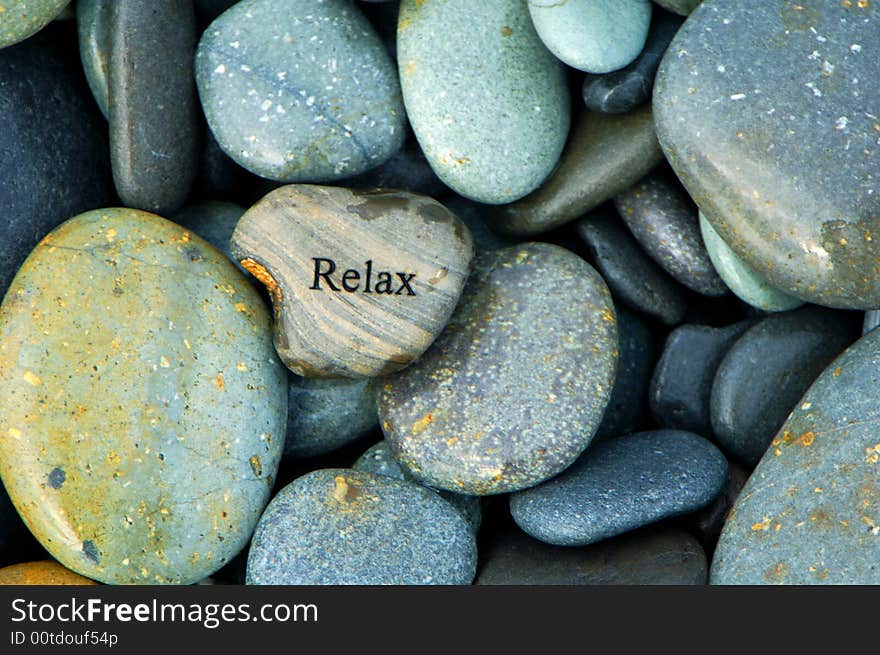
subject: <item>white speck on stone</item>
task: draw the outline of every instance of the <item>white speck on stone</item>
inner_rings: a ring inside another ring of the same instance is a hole
[[[534,107],[534,111],[538,113],[541,112],[542,108],[538,105],[537,105],[535,106]]]
[[[815,97],[820,97],[822,96],[822,92],[816,87],[814,83],[810,82],[805,84],[806,87],[810,89]]]
[[[834,73],[835,66],[828,61],[824,60],[822,66],[822,70],[824,74],[829,76]]]
[[[280,114],[282,114],[286,113],[286,111],[282,105],[276,105],[276,112]]]
[[[261,110],[263,111],[267,111],[272,105],[273,104],[271,100],[267,99],[263,101],[263,102],[260,106]]]
[[[314,105],[315,101],[315,97],[313,96],[308,96],[306,99],[306,106],[310,107]]]
[[[328,68],[329,72],[334,73],[337,71],[337,62],[336,58],[331,58],[328,62]]]
[[[238,41],[234,41],[229,44],[232,48],[237,49],[240,47],[240,42]]]
[[[840,116],[837,120],[835,124],[835,129],[839,131],[846,129],[849,121],[846,116]]]
[[[820,53],[816,50],[814,50],[807,58],[811,60],[817,60],[821,57]]]
[[[293,42],[293,38],[291,34],[287,31],[283,36],[282,38],[283,42],[287,44],[291,44]]]
[[[225,64],[221,64],[216,67],[214,72],[220,74],[225,74],[226,70]]]
[[[743,93],[739,93],[730,96],[730,100],[734,101],[738,101],[743,99],[747,96]]]
[[[269,119],[269,117],[266,113],[259,118],[259,122],[261,122],[268,123]]]
[[[861,52],[862,46],[859,44],[853,44],[850,46],[850,50],[855,53],[857,53]]]
[[[240,68],[241,71],[246,72],[251,72],[251,67],[247,65],[241,65]]]
[[[286,71],[281,71],[277,73],[277,79],[281,81],[285,81],[287,73]]]
[[[718,65],[716,69],[718,73],[725,73],[726,71],[726,67],[723,65]]]
[[[816,38],[817,41],[821,43],[825,43],[827,40],[827,38],[823,36],[819,35]]]

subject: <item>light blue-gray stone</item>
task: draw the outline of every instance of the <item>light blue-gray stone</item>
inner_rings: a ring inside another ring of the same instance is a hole
[[[387,442],[383,440],[373,446],[363,453],[352,466],[352,468],[401,480],[413,480],[396,460]],[[459,510],[467,521],[474,533],[478,533],[482,520],[482,508],[480,498],[476,496],[468,496],[444,490],[436,490],[440,496],[449,502]]]
[[[242,0],[221,15],[204,31],[196,57],[196,78],[207,122],[222,149],[241,166],[260,176],[283,182],[326,182],[356,175],[384,163],[402,144],[405,134],[405,117],[396,70],[381,41],[362,13],[349,0],[324,0],[320,2],[287,2],[280,0]]]
[[[459,512],[432,491],[413,483],[351,469],[323,469],[302,476],[281,490],[269,504],[255,529],[248,557],[246,580],[248,584],[308,585],[313,584],[343,585],[410,584],[470,584],[475,576],[477,556],[475,537]]]
[[[528,8],[539,37],[554,55],[568,65],[586,72],[601,74],[620,69],[634,61],[644,47],[650,25],[652,6],[649,0],[528,0]]]
[[[499,204],[513,202],[537,188],[554,169],[566,140],[570,119],[570,98],[564,69],[539,39],[523,0],[402,0],[398,26],[398,63],[404,100],[411,124],[427,159],[440,179],[459,194],[482,203]]]
[[[697,510],[711,502],[724,489],[728,473],[727,461],[712,443],[693,433],[673,429],[638,433],[601,443],[589,450],[573,465],[559,476],[539,486],[510,495],[510,509],[514,520],[525,532],[544,542],[564,546],[585,545],[632,530],[665,518]]]
[[[699,218],[700,228],[707,251],[718,274],[735,295],[748,304],[765,311],[775,312],[791,310],[802,305],[803,301],[787,294],[771,285],[736,254],[700,212]]]

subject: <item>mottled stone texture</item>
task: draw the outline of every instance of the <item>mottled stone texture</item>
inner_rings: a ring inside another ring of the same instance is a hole
[[[470,528],[458,511],[432,491],[412,483],[350,469],[323,469],[305,475],[284,488],[274,497],[261,518],[253,537],[247,564],[247,584],[459,584],[471,584],[476,570],[476,543]]]
[[[863,337],[829,365],[801,399],[773,441],[739,497],[721,535],[712,566],[711,583],[720,584],[880,584],[880,440],[876,428],[880,415],[877,399],[880,374],[880,332],[874,331]]]
[[[4,48],[22,41],[44,28],[48,24],[66,8],[71,0],[6,0],[3,4],[3,10],[0,14],[0,48]]]
[[[780,290],[808,301],[836,307],[870,309],[880,306],[880,240],[876,237],[879,210],[877,109],[880,103],[880,59],[874,50],[880,37],[880,5],[876,2],[827,2],[822,0],[747,2],[739,0],[706,0],[691,14],[664,56],[655,86],[654,107],[658,135],[667,157],[693,198],[729,246],[763,277]]]
[[[379,398],[380,423],[398,461],[419,481],[435,487],[477,495],[500,493],[530,487],[568,467],[589,443],[600,422],[613,385],[617,355],[616,320],[610,294],[600,276],[588,263],[561,247],[539,243],[529,243],[480,255],[475,262],[475,271],[449,324],[433,346],[412,367],[386,379]]]
[[[56,559],[75,572],[108,583],[191,583],[217,570],[244,547],[269,496],[282,448],[287,404],[286,373],[272,350],[269,314],[257,292],[220,252],[179,226],[157,216],[136,210],[104,209],[76,216],[45,237],[20,269],[0,308],[0,474],[12,500],[33,534]]]
[[[85,586],[98,584],[93,581],[77,574],[52,561],[33,562],[21,563],[0,568],[0,585],[78,585]]]

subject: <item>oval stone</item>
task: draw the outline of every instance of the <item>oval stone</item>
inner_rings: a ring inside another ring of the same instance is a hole
[[[247,564],[247,584],[301,585],[318,584],[342,585],[409,584],[471,584],[476,570],[476,542],[471,530],[458,511],[432,491],[415,484],[351,469],[322,469],[300,477],[280,491],[268,505],[254,533]]]
[[[708,441],[692,433],[672,430],[659,430],[634,434],[598,444],[561,475],[539,486],[510,495],[510,509],[514,520],[525,532],[544,542],[564,546],[586,545],[669,517],[694,511],[708,504],[721,492],[727,481],[728,465],[720,451]]]
[[[732,509],[719,541],[711,568],[711,584],[880,584],[880,447],[877,426],[880,416],[878,373],[880,366],[880,331],[873,331],[855,343],[827,367],[797,404],[764,455]]]
[[[135,210],[105,209],[77,215],[44,238],[19,271],[0,308],[0,474],[15,506],[41,544],[68,569],[106,583],[192,583],[216,571],[244,547],[269,496],[282,448],[287,406],[286,373],[272,350],[269,315],[259,295],[225,256],[199,238],[158,216]]]
[[[880,241],[877,236],[880,194],[876,193],[878,177],[877,109],[880,103],[880,58],[870,51],[880,40],[880,5],[876,2],[793,2],[786,0],[747,3],[737,0],[705,0],[689,17],[673,41],[661,65],[655,85],[654,104],[657,133],[664,152],[693,199],[732,250],[780,291],[817,304],[850,309],[873,309],[880,306]]]
[[[398,65],[406,110],[423,152],[440,179],[460,195],[485,203],[496,204],[512,202],[536,189],[551,173],[558,160],[569,131],[570,102],[564,69],[540,41],[523,0],[431,0],[402,0],[398,26]]]
[[[98,584],[90,579],[77,574],[53,561],[36,561],[16,564],[0,568],[0,585],[75,585],[86,586]]]
[[[260,176],[283,182],[318,182],[335,180],[361,173],[386,161],[402,144],[405,134],[405,118],[395,66],[376,33],[362,13],[348,0],[301,3],[278,0],[242,0],[220,15],[203,33],[196,56],[196,78],[205,116],[222,149],[241,166]]]
[[[640,53],[647,37],[652,11],[651,0],[570,0],[563,2],[556,0],[528,0],[529,11],[538,34],[544,43],[555,56],[570,66],[589,73],[606,73],[622,68],[633,61]]]
[[[399,370],[421,355],[443,329],[462,292],[474,250],[470,232],[459,219],[434,199],[401,191],[362,191],[307,185],[288,185],[271,192],[244,214],[233,233],[231,249],[237,260],[269,289],[275,309],[275,346],[283,361],[294,373],[306,377],[375,377]]]
[[[568,467],[588,445],[601,420],[612,389],[617,361],[617,330],[613,303],[604,281],[588,263],[561,247],[540,243],[529,243],[483,254],[476,259],[475,270],[448,326],[430,349],[408,369],[386,379],[379,398],[379,415],[382,428],[395,456],[417,480],[430,486],[473,495],[495,494],[532,486]]]
[[[6,0],[3,5],[4,12],[0,12],[0,48],[4,48],[22,41],[41,30],[60,14],[64,11],[71,0]]]
[[[735,253],[712,226],[701,212],[699,218],[700,230],[709,256],[717,272],[731,291],[742,300],[752,306],[765,311],[784,311],[796,308],[803,304],[803,300],[787,294],[773,286]]]

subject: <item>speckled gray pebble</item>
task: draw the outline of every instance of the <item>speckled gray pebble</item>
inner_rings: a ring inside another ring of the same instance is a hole
[[[352,466],[353,469],[360,470],[379,475],[384,475],[400,480],[413,480],[396,460],[387,442],[383,440],[371,447],[360,456]],[[444,490],[436,490],[440,496],[449,502],[461,512],[475,534],[479,531],[482,521],[482,506],[481,499],[476,496],[469,496]]]
[[[473,534],[461,514],[435,493],[416,484],[351,469],[322,469],[299,478],[284,488],[273,498],[257,525],[248,556],[246,581],[250,584],[305,585],[311,584],[354,585],[385,584],[471,584],[476,570],[476,542]]]
[[[704,244],[701,236],[697,209],[678,182],[664,171],[654,173],[614,199],[615,207],[635,238],[650,257],[678,282],[698,293],[714,297],[726,294],[729,290],[716,271]]]
[[[651,411],[658,424],[664,427],[689,430],[708,437],[711,433],[710,397],[712,384],[719,364],[726,353],[750,325],[749,321],[742,321],[732,325],[721,327],[693,324],[682,324],[668,335],[663,351],[653,373],[648,395]]]
[[[679,530],[669,529],[646,529],[581,548],[553,546],[533,539],[519,530],[512,530],[498,535],[489,543],[476,579],[475,585],[704,585],[708,577],[708,563],[702,547],[693,537]]]
[[[530,487],[564,470],[587,447],[601,420],[613,386],[617,355],[616,320],[610,294],[601,277],[588,263],[561,247],[540,243],[529,243],[479,255],[470,280],[446,329],[422,357],[406,369],[387,378],[380,393],[379,414],[383,430],[396,457],[418,481],[434,487],[478,495],[500,493]]]
[[[361,438],[378,429],[376,402],[377,385],[374,379],[308,379],[290,373],[287,433],[283,454],[287,458],[300,458],[318,456],[338,449]]]
[[[637,433],[602,443],[590,449],[571,467],[558,477],[534,488],[512,494],[510,498],[511,513],[516,523],[531,536],[551,544],[570,546],[590,544],[669,517],[697,510],[712,501],[722,491],[727,479],[728,465],[721,452],[707,440],[688,432],[668,430]]]
[[[798,403],[762,458],[732,510],[720,538],[711,568],[712,584],[880,584],[880,437],[876,428],[880,417],[880,330],[864,336],[828,366]]]
[[[591,261],[603,276],[616,299],[635,309],[655,318],[667,325],[674,325],[684,318],[687,308],[684,290],[644,253],[617,215],[601,208],[580,220],[575,226],[577,233],[586,244]]]
[[[726,452],[748,466],[755,466],[799,399],[822,370],[854,340],[856,334],[852,324],[840,313],[809,305],[800,309],[767,317],[749,329],[731,348],[720,363],[712,388],[711,401],[711,419],[713,432],[717,441]]]
[[[300,3],[280,0],[241,0],[224,13],[203,32],[196,58],[196,75],[201,101],[210,128],[225,152],[248,171],[273,180],[289,182],[325,182],[353,176],[383,163],[401,146],[405,133],[405,117],[396,70],[380,39],[358,8],[346,0]]]

